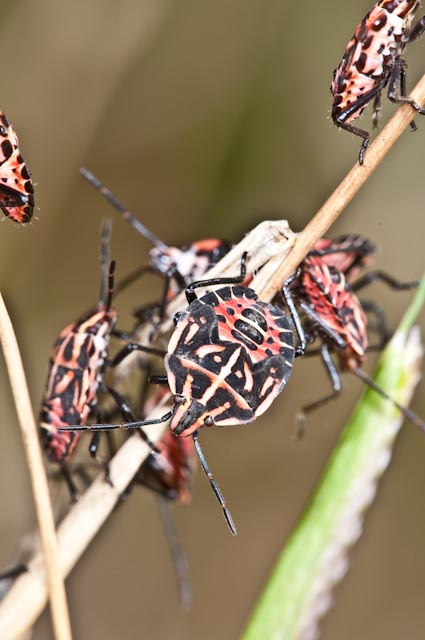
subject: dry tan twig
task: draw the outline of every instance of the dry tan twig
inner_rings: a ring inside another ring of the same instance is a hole
[[[298,236],[295,246],[287,260],[281,262],[269,280],[264,279],[264,284],[259,291],[260,297],[267,302],[272,298],[280,283],[287,279],[295,270],[315,242],[326,233],[330,226],[334,223],[356,194],[380,163],[396,141],[417,115],[415,110],[408,105],[403,105],[395,113],[388,123],[382,130],[367,151],[363,165],[356,164],[310,222]],[[425,102],[425,74],[411,93],[411,97],[421,105]]]
[[[251,285],[265,302],[271,300],[283,281],[292,273],[315,242],[322,236],[341,213],[415,116],[414,110],[405,105],[400,108],[367,151],[364,166],[355,166],[305,229],[299,235],[291,233],[285,221],[267,224],[282,225],[283,234],[277,233],[274,240],[269,240],[271,252],[266,263]],[[136,434],[124,444],[111,463],[111,476],[115,487],[108,486],[101,475],[64,519],[58,530],[58,539],[64,574],[69,572],[111,512],[122,490],[131,480],[137,470],[150,451]],[[18,579],[0,607],[0,638],[17,637],[32,625],[42,610],[46,601],[46,587],[44,571],[38,555],[30,562],[30,572]],[[244,239],[216,267],[206,274],[206,278],[222,275],[224,271],[233,275],[238,271],[241,253],[246,249],[251,257],[249,265],[252,269],[252,255],[255,259],[263,245],[255,244],[254,235]],[[425,102],[425,75],[420,81],[411,95],[420,105]],[[154,427],[149,430],[149,436],[157,442],[165,428]],[[181,308],[185,306],[183,297],[179,297],[174,304]],[[279,244],[279,251],[274,253],[272,245]],[[157,417],[157,412],[149,417]]]
[[[18,345],[11,321],[2,297],[0,293],[0,341],[2,346],[22,435],[27,462],[29,470],[42,546],[42,557],[46,567],[47,579],[46,585],[50,598],[53,626],[56,640],[71,640],[71,629],[66,597],[64,582],[61,569],[53,515],[48,486],[36,425],[32,409],[25,375]],[[5,638],[13,638],[17,635],[0,635]]]

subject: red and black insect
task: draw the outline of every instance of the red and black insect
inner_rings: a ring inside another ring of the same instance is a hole
[[[360,289],[374,280],[380,279],[393,288],[401,290],[411,289],[417,286],[418,282],[401,283],[392,277],[380,271],[370,272],[350,286],[344,273],[317,256],[309,256],[302,263],[296,280],[294,293],[301,311],[306,315],[305,333],[308,340],[321,339],[320,353],[333,387],[333,393],[303,408],[299,418],[304,421],[306,414],[318,408],[341,392],[341,380],[330,353],[335,352],[339,360],[340,369],[352,372],[381,395],[389,400],[409,419],[421,429],[425,430],[425,425],[415,414],[392,399],[370,379],[362,369],[368,344],[367,321],[363,306],[354,291]]]
[[[406,45],[415,40],[425,31],[425,16],[412,27],[414,16],[420,4],[420,0],[383,0],[375,4],[358,25],[352,38],[348,44],[341,62],[335,71],[331,89],[333,95],[332,118],[336,125],[363,138],[358,161],[363,164],[364,155],[370,141],[370,133],[352,124],[355,119],[359,117],[369,102],[374,101],[372,120],[375,127],[378,122],[382,90],[388,85],[388,97],[392,102],[409,104],[420,114],[425,114],[425,110],[410,98],[406,97],[406,72],[407,66],[403,56]],[[411,127],[414,131],[417,127],[412,121]],[[398,85],[401,91],[398,95]]]
[[[32,219],[34,204],[34,189],[31,179],[31,175],[21,155],[17,136],[11,124],[4,113],[0,111],[0,207],[4,214],[12,220],[19,223],[28,223]]]
[[[110,190],[104,185],[90,172],[84,168],[80,168],[81,175],[93,186],[100,191],[105,198],[137,232],[151,242],[154,246],[149,252],[149,268],[165,278],[165,289],[161,307],[162,311],[167,303],[190,284],[200,278],[226,255],[231,247],[230,243],[221,239],[213,238],[201,239],[189,245],[184,245],[177,247],[168,246],[154,234],[124,206]],[[140,274],[139,269],[134,276]]]
[[[81,426],[76,429],[106,430],[120,427],[133,428],[149,424],[157,424],[170,420],[170,429],[174,436],[181,438],[192,436],[196,451],[216,497],[221,506],[231,532],[235,535],[236,529],[221,492],[209,469],[198,440],[198,431],[204,427],[248,424],[262,414],[283,389],[291,373],[294,357],[302,353],[305,342],[299,322],[294,322],[299,333],[300,345],[295,349],[292,322],[283,310],[273,305],[262,303],[252,289],[238,285],[246,279],[245,255],[243,259],[240,276],[232,278],[220,278],[192,283],[185,290],[189,305],[186,311],[178,315],[176,328],[171,338],[165,358],[167,377],[155,380],[167,383],[174,398],[174,405],[171,411],[158,419],[122,424]],[[214,285],[222,287],[197,299],[194,289]],[[129,353],[128,345],[114,359],[113,364],[117,364]],[[140,344],[134,348],[145,349]]]
[[[111,307],[115,262],[108,264],[110,225],[105,224],[102,233],[102,272],[100,296],[96,311],[87,314],[77,321],[64,328],[53,345],[44,397],[40,414],[40,432],[43,445],[50,461],[60,464],[72,495],[76,496],[76,491],[66,467],[66,461],[70,459],[82,434],[58,432],[58,427],[63,424],[85,423],[97,407],[99,386],[102,384],[109,340],[117,320],[117,311]]]
[[[350,286],[351,292],[357,292],[378,279],[394,290],[410,290],[419,287],[419,281],[402,282],[387,273],[380,270],[374,270],[367,273],[353,281],[354,277],[358,275],[359,271],[369,265],[376,250],[374,244],[368,239],[359,235],[350,234],[333,239],[321,238],[313,247],[307,257],[319,257],[323,265],[333,267],[344,275]],[[361,299],[362,309],[375,317],[376,329],[380,338],[380,343],[376,346],[380,349],[385,345],[391,335],[388,329],[383,309],[375,301]]]
[[[308,257],[320,257],[323,263],[333,267],[340,271],[351,281],[358,272],[369,264],[376,250],[375,246],[369,239],[359,235],[353,234],[347,234],[333,239],[323,238],[316,242],[308,254]]]
[[[113,293],[115,262],[111,262],[108,267],[110,225],[109,221],[103,225],[101,254],[102,268],[101,289],[97,309],[86,314],[76,322],[69,325],[62,330],[52,348],[46,387],[40,414],[40,432],[43,445],[49,459],[53,462],[60,464],[72,496],[76,497],[76,490],[66,466],[66,461],[70,459],[81,436],[79,433],[59,431],[58,426],[66,424],[85,424],[89,418],[97,414],[99,391],[104,390],[109,392],[120,408],[120,395],[103,385],[109,343],[117,321],[117,311],[111,306]],[[98,438],[92,438],[89,449],[92,456],[96,455]],[[154,447],[142,431],[142,436],[154,450]]]

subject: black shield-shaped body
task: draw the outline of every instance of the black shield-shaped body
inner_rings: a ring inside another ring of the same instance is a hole
[[[294,340],[290,319],[280,308],[260,302],[254,290],[241,286],[228,286],[207,294],[192,303],[181,317],[170,341],[165,363],[170,388],[175,397],[176,404],[170,428],[177,435],[188,436],[203,426],[223,426],[249,423],[266,410],[274,399],[283,389],[291,373],[294,356]]]

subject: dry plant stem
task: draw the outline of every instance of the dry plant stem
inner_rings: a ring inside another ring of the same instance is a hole
[[[54,633],[57,640],[71,640],[72,636],[63,577],[61,569],[54,522],[47,480],[36,426],[21,358],[13,327],[1,294],[0,295],[0,341],[2,346],[22,435],[30,476],[43,551],[43,558],[46,568],[48,588],[49,592]],[[0,635],[4,638],[13,636]]]
[[[273,276],[260,291],[260,297],[266,301],[270,300],[273,296],[280,283],[287,279],[295,270],[315,242],[325,234],[380,163],[393,145],[418,113],[408,105],[402,105],[378,135],[373,143],[366,152],[364,165],[356,164],[310,222],[298,236],[294,248],[287,259],[283,261],[275,271]],[[418,83],[410,96],[422,106],[425,101],[425,74]]]
[[[58,528],[57,535],[63,575],[68,575],[101,527],[113,510],[121,495],[150,451],[138,434],[134,434],[120,449],[110,464],[110,474],[114,487],[105,482],[104,473],[101,473],[89,489],[71,509]],[[19,639],[36,621],[46,604],[47,599],[46,578],[41,553],[36,553],[28,564],[29,571],[18,578],[0,605],[0,639]],[[152,441],[157,442],[168,425],[162,427],[152,426],[145,429]],[[151,415],[156,418],[166,412],[166,408],[163,407]]]
[[[254,263],[261,248],[270,250],[266,263],[251,285],[265,302],[271,300],[285,279],[293,272],[315,242],[323,235],[342,212],[391,147],[415,116],[415,111],[408,106],[402,105],[368,150],[363,166],[356,165],[312,220],[300,234],[292,234],[283,220],[273,240],[262,241],[262,245],[256,245],[250,234],[240,243],[217,265],[205,277],[216,277],[223,274],[234,275],[238,270],[242,253],[247,250],[250,257],[249,268]],[[115,456],[111,464],[111,476],[115,487],[108,486],[101,475],[64,519],[58,530],[58,539],[64,576],[70,571],[111,512],[119,497],[119,493],[125,488],[149,453],[148,449],[135,434],[124,445]],[[30,563],[30,572],[18,578],[0,606],[0,638],[18,638],[33,624],[45,605],[47,595],[44,572],[40,558],[37,553]],[[425,100],[425,75],[410,95],[421,105]],[[145,429],[153,441],[158,441],[166,427]],[[184,294],[175,300],[172,312],[185,307]],[[279,244],[279,252],[273,253],[272,242]],[[160,415],[155,412],[150,418]],[[172,326],[170,321],[165,330]],[[164,406],[162,413],[167,412]]]

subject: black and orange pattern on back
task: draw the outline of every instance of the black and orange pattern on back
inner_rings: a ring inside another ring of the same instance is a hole
[[[46,388],[40,415],[41,435],[44,446],[50,460],[54,462],[62,462],[71,457],[81,435],[73,432],[59,432],[58,427],[65,424],[85,424],[97,403],[97,393],[103,378],[103,373],[110,336],[117,320],[117,313],[114,309],[106,308],[99,310],[68,326],[61,331],[53,347],[50,361]]]
[[[321,258],[310,257],[303,260],[300,282],[304,299],[309,303],[325,327],[339,335],[346,345],[346,349],[338,349],[338,355],[344,368],[358,367],[363,363],[368,343],[367,330],[367,320],[361,304],[357,296],[352,292],[343,272],[323,262]],[[320,329],[320,325],[313,327],[325,340],[330,337]]]
[[[17,136],[11,124],[4,113],[0,111],[0,207],[4,214],[12,220],[19,223],[29,223],[33,215],[34,203],[34,189],[31,179],[31,175],[21,155]]]
[[[98,403],[98,392],[103,380],[107,354],[110,338],[117,321],[117,311],[111,306],[113,293],[115,262],[108,263],[109,257],[110,221],[103,223],[101,249],[102,269],[100,293],[97,308],[63,329],[52,347],[46,386],[40,413],[40,435],[45,450],[51,462],[62,463],[72,456],[81,434],[72,432],[64,432],[59,430],[60,425],[85,424]]]
[[[203,296],[191,303],[181,317],[170,341],[165,361],[170,389],[174,395],[176,404],[170,427],[175,435],[188,436],[203,426],[223,426],[249,423],[266,410],[274,399],[283,389],[290,375],[295,353],[292,327],[288,316],[278,307],[260,302],[254,290],[241,286],[227,286]]]

